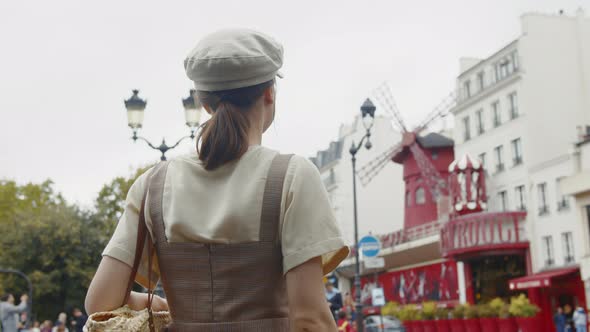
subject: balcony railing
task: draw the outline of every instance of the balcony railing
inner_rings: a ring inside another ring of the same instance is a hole
[[[521,156],[518,156],[513,158],[513,165],[516,166],[522,164],[523,160]]]
[[[545,265],[546,267],[550,267],[554,265],[555,261],[554,263],[554,259],[550,258],[549,258],[545,260]]]
[[[501,164],[497,164],[496,167],[496,173],[499,173],[504,171],[505,169],[505,167],[503,163]]]
[[[566,256],[564,259],[565,264],[570,264],[575,262],[575,260],[573,256],[569,255],[570,256]]]
[[[404,230],[400,230],[390,233],[382,235],[377,235],[381,243],[382,249],[392,248],[404,243],[407,243],[416,240],[439,234],[441,227],[441,222],[435,221]],[[349,257],[354,257],[354,248],[351,248],[351,252]]]
[[[539,216],[540,216],[544,215],[549,214],[549,209],[548,205],[544,205],[540,207],[539,208],[539,213],[538,211]]]

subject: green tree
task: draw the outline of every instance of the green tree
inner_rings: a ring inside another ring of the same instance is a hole
[[[91,211],[83,210],[74,205],[68,204],[62,196],[54,190],[53,183],[49,180],[39,184],[18,185],[15,181],[5,180],[0,181],[0,248],[0,267],[17,269],[28,275],[33,284],[34,312],[39,320],[55,319],[59,312],[83,306],[86,291],[100,261],[102,251],[113,232],[124,209],[125,198],[132,184],[148,168],[143,168],[134,172],[129,178],[118,177],[103,186],[95,202],[95,209]],[[24,280],[12,275],[0,275],[0,293],[9,292],[16,294],[27,293],[27,286]]]
[[[113,233],[125,207],[125,200],[132,185],[138,177],[150,168],[150,166],[147,167],[139,168],[129,177],[116,177],[108,183],[103,186],[99,193],[95,203],[95,216],[96,221],[101,223],[103,228],[103,234],[108,240]]]

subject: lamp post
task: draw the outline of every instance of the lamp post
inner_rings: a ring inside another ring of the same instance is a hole
[[[15,274],[23,278],[27,282],[28,288],[28,293],[27,314],[27,322],[30,324],[33,320],[32,314],[33,296],[33,289],[31,281],[27,275],[20,271],[13,269],[0,268],[0,273]]]
[[[136,141],[139,139],[144,141],[153,149],[161,151],[161,160],[165,162],[166,158],[165,153],[169,150],[173,149],[179,145],[184,140],[188,138],[192,139],[196,138],[194,134],[199,124],[202,107],[195,97],[196,90],[190,90],[188,97],[183,99],[182,100],[185,116],[185,121],[190,130],[190,134],[179,139],[174,145],[170,146],[167,145],[164,138],[159,146],[155,146],[145,138],[137,135],[137,133],[142,127],[144,116],[144,112],[147,104],[147,100],[141,99],[138,95],[140,90],[133,90],[133,95],[128,99],[124,101],[125,107],[127,111],[128,125],[133,131],[132,140]]]
[[[352,165],[353,189],[354,228],[355,244],[355,276],[354,281],[356,309],[356,316],[357,332],[364,332],[364,327],[362,313],[361,292],[360,269],[358,239],[358,219],[357,210],[356,187],[356,155],[363,146],[363,142],[367,150],[372,147],[370,140],[371,133],[370,131],[374,122],[374,115],[376,108],[369,98],[367,98],[359,110],[361,110],[363,125],[366,130],[366,132],[358,144],[353,141],[349,151],[351,155]]]

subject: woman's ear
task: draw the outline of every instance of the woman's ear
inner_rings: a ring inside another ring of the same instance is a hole
[[[273,84],[266,89],[264,90],[263,97],[264,104],[265,104],[269,105],[274,104],[275,98],[275,89]]]

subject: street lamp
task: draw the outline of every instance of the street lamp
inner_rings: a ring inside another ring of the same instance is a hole
[[[357,210],[356,187],[356,155],[363,146],[363,142],[366,149],[371,149],[372,145],[370,141],[371,132],[370,131],[374,122],[374,115],[376,108],[369,98],[367,98],[360,108],[361,112],[363,125],[366,130],[365,134],[357,145],[353,140],[352,145],[349,151],[351,155],[352,165],[353,189],[354,228],[355,242],[355,276],[354,281],[356,309],[356,316],[357,332],[364,332],[364,327],[362,314],[361,291],[360,270],[358,238],[358,221]]]
[[[27,282],[28,288],[28,293],[27,314],[27,322],[28,322],[30,326],[33,320],[32,314],[33,296],[33,289],[31,281],[27,275],[20,271],[14,269],[10,269],[0,268],[0,273],[16,274],[17,275],[23,278]]]
[[[194,134],[199,125],[202,107],[201,105],[195,97],[196,90],[190,90],[189,95],[187,98],[182,99],[185,117],[185,122],[190,130],[190,135],[185,136],[180,139],[172,146],[168,146],[163,138],[161,145],[157,147],[155,146],[146,139],[136,134],[142,128],[144,116],[144,112],[147,104],[147,100],[141,99],[138,95],[140,90],[132,90],[133,94],[130,98],[124,101],[125,107],[127,111],[128,125],[133,131],[133,135],[132,138],[134,142],[140,139],[146,142],[151,149],[159,150],[161,153],[161,160],[166,161],[165,153],[169,150],[173,149],[179,145],[183,140],[188,138],[192,139],[196,138]]]

